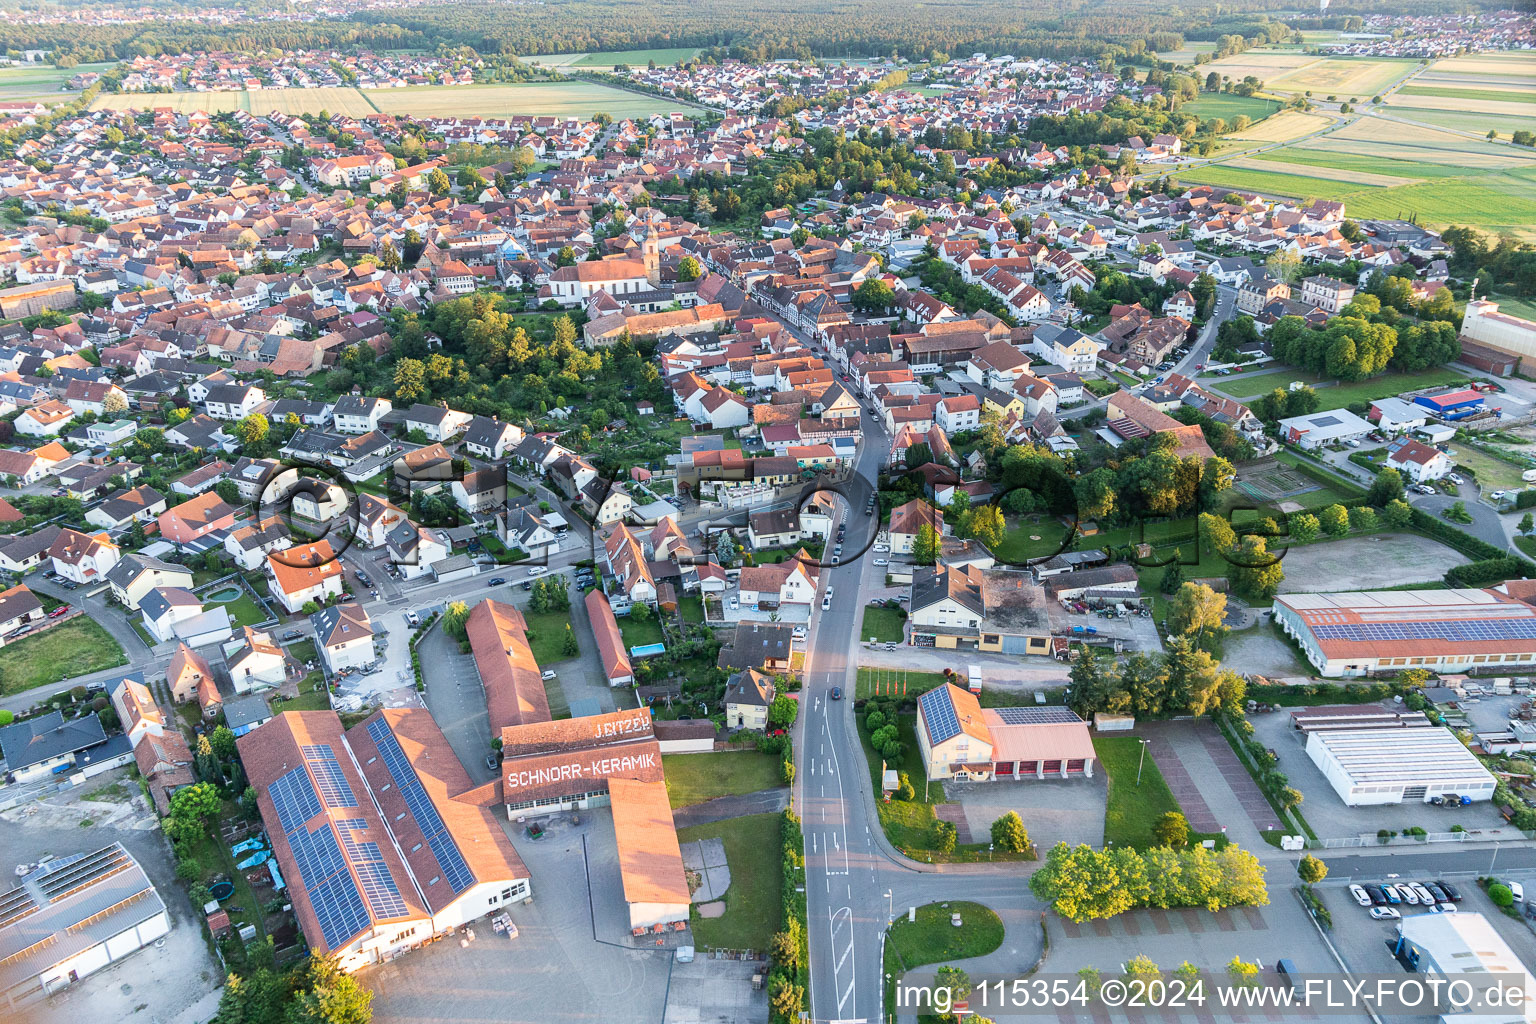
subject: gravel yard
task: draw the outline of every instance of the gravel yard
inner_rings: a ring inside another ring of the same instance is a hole
[[[1382,588],[1408,583],[1439,581],[1449,569],[1467,562],[1468,558],[1437,541],[1414,534],[1401,533],[1376,535],[1308,545],[1291,549],[1282,559],[1286,577],[1281,587],[1282,592],[1321,592]]]

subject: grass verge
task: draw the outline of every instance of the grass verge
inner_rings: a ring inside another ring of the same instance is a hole
[[[755,750],[665,755],[663,761],[667,788],[671,804],[674,808],[695,804],[719,797],[745,794],[778,787],[782,784],[779,757]]]

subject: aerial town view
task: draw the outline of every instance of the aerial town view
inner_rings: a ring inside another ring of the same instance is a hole
[[[1527,0],[927,0],[707,0],[650,5],[614,0],[0,0],[0,1019],[19,1024],[926,1024],[1327,1021],[1373,1024],[1536,1024],[1536,11]]]

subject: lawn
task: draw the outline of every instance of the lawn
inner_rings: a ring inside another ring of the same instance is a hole
[[[781,786],[780,761],[777,756],[751,750],[667,755],[663,759],[667,790],[673,807],[683,807],[719,797],[752,793]]]
[[[780,814],[759,814],[678,830],[680,844],[716,837],[722,838],[732,881],[723,898],[727,909],[720,918],[706,919],[694,913],[690,923],[697,945],[708,948],[766,950],[773,934],[783,928],[781,891],[783,884],[780,832],[782,819]]]
[[[904,630],[905,614],[901,610],[880,605],[865,607],[859,637],[860,641],[872,639],[883,642],[901,643],[904,639]]]
[[[896,670],[881,670],[869,668],[859,668],[857,676],[855,697],[860,699],[875,696],[904,696],[913,698],[945,682],[943,673],[921,672],[907,672]]]
[[[703,602],[701,596],[691,595],[680,598],[679,607],[682,617],[686,622],[695,623],[701,623],[705,621]]]
[[[1473,473],[1478,484],[1485,492],[1491,489],[1518,490],[1526,486],[1521,477],[1522,469],[1463,442],[1455,444],[1452,450],[1456,452],[1454,462],[1459,467],[1464,467]]]
[[[884,946],[885,1002],[887,1010],[895,1009],[896,982],[907,972],[929,964],[944,964],[989,954],[1001,946],[1005,933],[1004,926],[996,913],[983,905],[966,900],[917,907],[912,921],[901,911],[890,926]],[[961,914],[962,927],[954,927],[950,916],[955,913]],[[935,1020],[939,1018],[927,1016],[921,1020]]]
[[[1277,388],[1286,389],[1292,381],[1301,381],[1315,387],[1322,410],[1341,408],[1353,402],[1366,402],[1412,390],[1463,383],[1469,380],[1464,373],[1444,366],[1413,373],[1390,373],[1356,383],[1330,383],[1306,372],[1290,368],[1257,376],[1228,381],[1217,379],[1210,386],[1215,390],[1245,401],[1257,398]]]
[[[207,602],[208,608],[219,604],[227,609],[231,622],[237,629],[242,626],[254,626],[271,619],[242,587],[240,595],[233,600],[222,602]]]
[[[525,607],[522,611],[529,627],[530,646],[536,661],[543,668],[574,657],[563,653],[564,635],[570,623],[570,613],[561,611],[545,612],[534,612]]]
[[[63,84],[76,74],[93,71],[99,73],[104,72],[115,66],[114,62],[82,64],[66,69],[56,68],[49,64],[34,64],[0,69],[0,101],[11,102],[38,100],[49,103],[68,102],[79,97],[80,93],[63,91]]]
[[[1010,564],[1022,564],[1036,558],[1047,557],[1061,551],[1068,538],[1068,529],[1055,519],[1041,516],[1032,516],[1016,520],[1006,532],[1003,540],[993,552],[997,560]]]
[[[121,646],[96,622],[82,615],[44,632],[13,641],[0,650],[0,694],[10,694],[126,664],[127,659]]]
[[[1198,100],[1183,103],[1179,108],[1181,112],[1197,114],[1201,118],[1221,118],[1229,124],[1239,116],[1248,116],[1251,122],[1264,118],[1278,110],[1281,104],[1275,100],[1258,97],[1245,97],[1233,94],[1214,94],[1202,93]]]
[[[1145,849],[1155,844],[1152,828],[1163,814],[1182,810],[1166,783],[1154,759],[1148,756],[1142,768],[1139,787],[1137,783],[1137,771],[1142,749],[1142,742],[1134,736],[1116,737],[1094,736],[1093,744],[1101,766],[1108,778],[1108,800],[1105,817],[1104,843]]]
[[[632,614],[617,619],[625,646],[630,648],[663,642],[664,636],[661,624],[653,614],[641,620]]]
[[[323,684],[323,672],[317,670],[308,674],[298,685],[298,697],[285,701],[278,697],[273,698],[272,707],[275,712],[322,710],[328,710],[331,706]]]

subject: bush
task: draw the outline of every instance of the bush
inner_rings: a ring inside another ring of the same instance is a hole
[[[955,850],[957,842],[957,831],[955,825],[949,821],[939,820],[934,822],[932,829],[932,849],[942,854],[949,854]]]
[[[1491,901],[1497,906],[1504,908],[1512,906],[1514,902],[1514,897],[1510,887],[1500,883],[1493,883],[1488,886],[1488,895]]]

